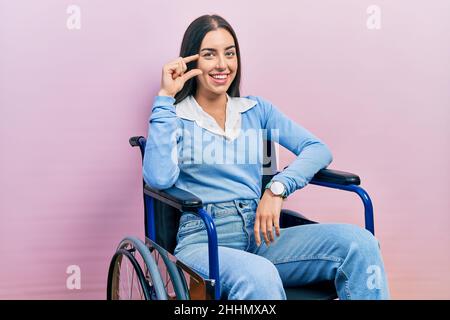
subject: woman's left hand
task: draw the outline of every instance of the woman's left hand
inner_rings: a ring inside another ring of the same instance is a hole
[[[280,229],[279,225],[280,215],[283,203],[283,199],[279,196],[275,196],[270,190],[271,189],[266,189],[260,201],[256,211],[256,215],[254,229],[255,240],[257,245],[260,246],[261,242],[260,231],[263,235],[263,237],[266,244],[268,246],[275,240],[273,233],[273,227],[275,227],[275,231],[277,238],[280,234]]]

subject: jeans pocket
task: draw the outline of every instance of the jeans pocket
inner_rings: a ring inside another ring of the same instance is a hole
[[[188,220],[186,221],[181,223],[178,230],[178,236],[180,237],[184,237],[191,234],[204,230],[205,228],[203,220],[200,218],[196,219]]]
[[[214,210],[212,215],[215,221],[217,219],[222,219],[232,215],[234,215],[236,214],[236,210],[233,208],[229,208],[231,209],[226,209]]]

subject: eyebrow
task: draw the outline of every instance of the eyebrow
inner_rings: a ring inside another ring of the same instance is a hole
[[[204,49],[200,50],[200,52],[205,50],[209,51],[213,51],[216,52],[217,50],[213,48],[202,48]],[[235,45],[233,45],[226,47],[225,50],[227,50],[235,47]]]

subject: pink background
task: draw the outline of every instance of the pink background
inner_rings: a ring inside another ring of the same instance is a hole
[[[333,152],[334,160],[330,168],[358,173],[374,204],[377,236],[381,242],[393,299],[450,299],[449,132],[450,86],[450,2],[445,0],[427,1],[280,1],[231,1],[223,2],[201,1],[99,1],[77,0],[13,1],[1,0],[0,11],[0,258],[0,299],[104,299],[108,264],[118,242],[126,235],[143,236],[140,153],[128,145],[128,137],[146,134],[152,100],[159,87],[162,64],[177,57],[183,33],[192,20],[205,13],[219,13],[234,26],[241,46],[243,69],[242,93],[263,96],[326,142]],[[311,185],[291,196],[286,205],[320,221],[363,222],[363,205],[356,195]],[[81,7],[81,30],[70,30],[66,28],[67,8],[71,3]],[[79,264],[81,271],[81,290],[66,289],[66,267]],[[367,9],[372,3],[381,7],[381,30],[370,30],[366,27]],[[283,166],[294,158],[287,151],[281,154]]]

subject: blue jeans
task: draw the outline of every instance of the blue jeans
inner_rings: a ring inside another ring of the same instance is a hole
[[[284,287],[305,285],[314,282],[328,280],[334,281],[339,299],[389,299],[389,291],[386,276],[378,242],[372,234],[363,228],[348,224],[310,224],[281,229],[281,233],[268,247],[264,242],[258,247],[255,242],[253,231],[256,211],[259,199],[253,200],[236,200],[228,202],[208,204],[203,207],[213,218],[217,229],[219,248],[219,267],[222,299],[238,300],[269,299],[286,299]],[[202,276],[208,278],[209,269],[207,233],[202,219],[191,212],[183,212],[180,219],[175,255]]]

